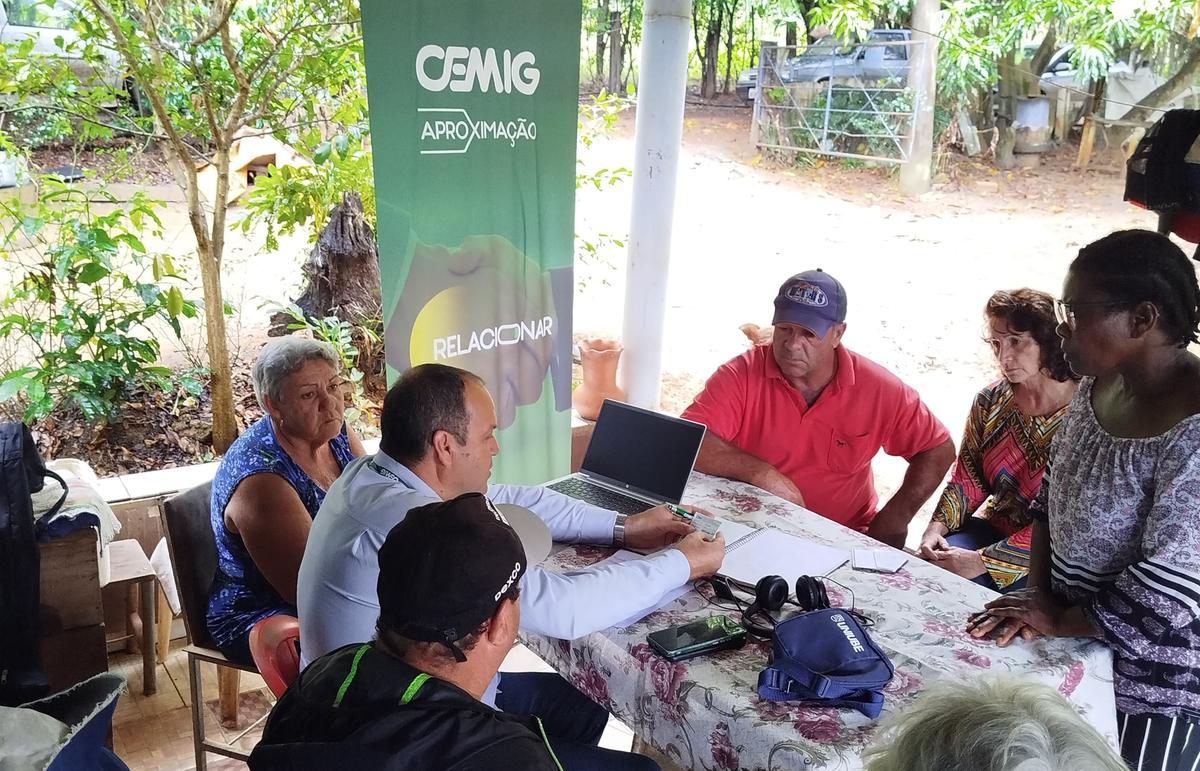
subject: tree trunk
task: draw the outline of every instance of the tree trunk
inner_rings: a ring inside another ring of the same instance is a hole
[[[997,135],[994,160],[997,167],[1005,170],[1014,168],[1016,163],[1013,151],[1015,143],[1015,131],[1012,127],[1015,117],[1016,103],[1015,96],[1021,87],[1020,79],[1015,63],[1015,51],[1010,51],[999,61],[999,69],[1001,76],[998,86],[999,91],[998,96],[999,101],[995,125]]]
[[[213,423],[213,434],[212,441],[214,454],[223,454],[238,436],[238,430],[232,390],[230,358],[226,340],[226,330],[219,264],[211,249],[197,249],[201,271],[203,294],[205,302],[206,347],[209,360]]]
[[[622,34],[621,23],[621,13],[619,9],[610,13],[609,36],[609,55],[608,92],[614,94],[621,94],[622,52],[621,38]]]
[[[912,123],[912,139],[908,160],[900,170],[900,186],[907,195],[919,195],[931,189],[935,134],[934,115],[937,87],[936,76],[939,0],[915,0],[913,11],[913,40],[916,45],[912,47],[908,84],[913,91],[916,108]]]
[[[794,22],[786,22],[785,41],[785,46],[794,48],[797,44],[797,24]],[[796,51],[792,51],[789,55],[795,55]]]
[[[628,92],[628,80],[630,75],[632,75],[632,67],[627,75],[624,66],[630,47],[631,30],[634,26],[630,18],[626,18],[622,24],[622,28],[620,48],[620,59],[621,63],[620,80],[622,94]]]
[[[307,281],[304,291],[295,302],[308,318],[336,317],[354,324],[378,324],[382,310],[380,269],[375,237],[363,214],[361,199],[355,191],[343,194],[343,201],[334,208],[303,269]],[[269,334],[273,336],[288,334],[287,325],[293,321],[290,314],[280,312],[272,316]]]
[[[1160,86],[1152,91],[1121,118],[1127,121],[1146,121],[1160,114],[1155,108],[1162,108],[1185,91],[1195,82],[1200,70],[1200,37],[1190,42],[1187,51],[1187,57],[1180,69]]]
[[[726,58],[722,93],[728,94],[730,92],[731,78],[731,69],[734,47],[734,31],[736,10],[740,0],[732,0],[729,7],[727,17],[725,46],[726,50]]]
[[[717,14],[715,20],[710,16],[707,27],[705,41],[705,55],[702,62],[702,72],[701,97],[708,99],[714,98],[716,94],[717,67],[720,45],[720,38],[723,25],[723,12],[724,8],[722,0],[714,0],[717,10]]]
[[[606,56],[605,56],[608,37],[607,31],[602,27],[596,31],[596,44],[595,63],[596,83],[604,82],[605,62]],[[609,0],[598,0],[597,5],[598,12],[597,17],[606,19],[610,18],[609,6]]]
[[[216,201],[211,201],[212,213],[212,227],[206,230],[203,211],[198,216],[191,216],[192,230],[196,235],[196,254],[200,264],[200,282],[204,288],[204,328],[206,337],[205,346],[209,354],[209,387],[212,393],[212,452],[222,455],[238,436],[238,417],[234,411],[233,392],[233,365],[229,360],[229,344],[226,339],[226,325],[224,321],[224,296],[221,290],[221,258],[224,251],[224,224],[229,206],[225,199],[229,196],[229,148],[219,144],[212,161],[217,170]]]
[[[1045,72],[1047,67],[1057,48],[1057,36],[1055,28],[1051,27],[1047,32],[1029,63],[1029,69],[1035,78],[1039,78]]]

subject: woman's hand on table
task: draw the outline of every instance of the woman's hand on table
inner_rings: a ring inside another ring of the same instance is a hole
[[[967,625],[968,632],[974,637],[992,639],[1000,645],[1007,645],[1018,636],[1028,641],[1040,636],[1054,637],[1061,636],[1061,620],[1068,606],[1060,602],[1045,590],[1028,588],[1012,592],[988,603],[984,610],[971,616]]]
[[[949,556],[952,547],[948,543],[943,534],[933,531],[932,526],[923,536],[917,553],[921,558],[931,561],[939,561]]]
[[[947,551],[936,558],[935,563],[940,567],[970,580],[985,574],[987,569],[980,553],[974,550],[951,547]]]

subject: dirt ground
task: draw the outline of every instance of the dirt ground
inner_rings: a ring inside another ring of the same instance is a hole
[[[736,105],[688,105],[685,119],[663,340],[663,407],[681,411],[716,366],[742,351],[748,342],[738,328],[743,323],[769,324],[774,291],[787,276],[806,269],[822,267],[845,283],[850,301],[846,345],[886,366],[917,388],[957,439],[973,393],[995,376],[982,340],[981,308],[994,289],[1030,286],[1058,293],[1067,264],[1081,245],[1117,228],[1153,225],[1153,217],[1121,201],[1123,177],[1117,165],[1102,161],[1084,173],[1071,169],[1075,147],[1065,147],[1035,170],[998,172],[987,164],[955,156],[940,160],[934,190],[915,200],[902,197],[888,169],[849,168],[831,159],[801,163],[760,155],[749,142],[750,109]],[[303,234],[282,240],[279,251],[264,251],[262,233],[232,234],[223,268],[226,299],[240,309],[230,326],[233,349],[250,361],[265,339],[267,304],[294,298],[307,245]],[[577,262],[576,336],[622,336],[625,250],[610,244],[591,259]],[[578,190],[576,232],[592,241],[601,233],[623,240],[628,232],[632,181],[600,190]],[[623,113],[613,134],[598,139],[581,157],[585,168],[633,166],[634,111]],[[164,247],[184,255],[191,236],[177,189],[165,218]],[[174,366],[201,351],[199,330],[191,331],[184,346],[164,338],[164,357]],[[881,491],[893,490],[903,473],[903,463],[885,457],[876,464]]]

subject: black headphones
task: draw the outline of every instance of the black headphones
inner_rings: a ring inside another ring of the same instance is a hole
[[[815,610],[827,609],[831,607],[827,590],[824,584],[816,578],[805,575],[800,576],[796,581],[794,601],[789,598],[789,585],[785,579],[777,575],[768,575],[760,579],[755,586],[755,598],[753,603],[742,612],[742,624],[750,634],[766,639],[772,638],[777,619],[771,614],[781,611],[786,603],[791,602],[804,612]],[[756,621],[755,617],[765,619],[766,623]]]

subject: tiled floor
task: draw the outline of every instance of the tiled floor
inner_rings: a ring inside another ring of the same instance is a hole
[[[142,695],[142,660],[139,654],[114,654],[109,661],[109,670],[126,678],[129,690],[120,698],[114,717],[114,750],[133,771],[179,771],[195,768],[186,657],[182,649],[183,640],[176,640],[166,662],[158,666],[156,695]],[[241,672],[239,687],[239,729],[222,729],[217,718],[217,684],[215,666],[204,665],[204,684],[206,731],[210,736],[229,742],[245,731],[238,744],[250,750],[261,734],[261,724],[253,724],[268,711],[274,699],[259,676]],[[513,671],[552,671],[546,663],[519,644],[506,659],[503,669]],[[600,745],[611,749],[630,750],[633,735],[629,728],[611,718]],[[207,768],[217,771],[246,768],[244,763],[209,754]]]

